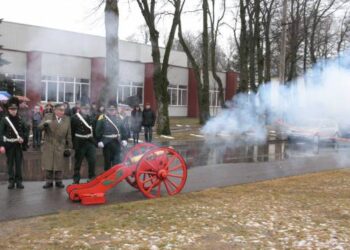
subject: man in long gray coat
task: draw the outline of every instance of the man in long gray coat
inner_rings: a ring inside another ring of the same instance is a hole
[[[46,184],[42,187],[45,189],[53,187],[53,181],[55,180],[56,187],[60,188],[64,188],[62,181],[65,162],[64,157],[70,157],[70,151],[72,148],[71,129],[71,125],[70,118],[64,115],[65,110],[63,104],[56,104],[54,108],[54,113],[46,114],[39,126],[40,129],[44,130],[45,136],[45,141],[42,149],[43,151],[42,156],[41,163],[43,167],[46,171]]]

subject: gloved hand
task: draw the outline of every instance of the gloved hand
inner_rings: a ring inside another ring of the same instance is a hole
[[[104,145],[102,141],[98,142],[98,148],[104,148]]]
[[[65,149],[67,150],[64,150],[64,152],[63,156],[68,158],[69,157],[71,156],[71,153],[69,149]]]
[[[49,124],[53,121],[51,120],[46,120],[44,123],[44,127],[47,128],[49,127]]]
[[[127,142],[126,140],[122,140],[121,143],[123,147],[126,147],[128,143]]]
[[[19,137],[18,141],[21,145],[24,141],[23,138]]]

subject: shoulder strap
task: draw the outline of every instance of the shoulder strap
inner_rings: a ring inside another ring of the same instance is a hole
[[[8,123],[14,132],[18,140],[20,138],[19,134],[15,127],[7,115],[5,118]]]
[[[81,120],[86,127],[90,129],[91,133],[92,132],[92,128],[81,115],[80,113],[76,113],[77,117]]]
[[[105,117],[110,124],[116,129],[118,134],[120,134],[118,127],[114,124],[112,120],[106,115],[105,116]]]

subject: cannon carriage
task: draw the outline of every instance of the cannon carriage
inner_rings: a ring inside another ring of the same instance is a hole
[[[97,177],[88,183],[78,184],[74,184],[67,186],[66,190],[69,197],[72,201],[80,201],[83,205],[98,204],[102,204],[106,202],[105,193],[116,185],[125,180],[133,187],[139,190],[148,198],[155,198],[167,195],[174,195],[181,192],[186,182],[187,176],[187,166],[182,156],[173,149],[168,147],[161,147],[148,143],[142,143],[135,146],[128,151],[124,158],[123,162],[114,166]]]

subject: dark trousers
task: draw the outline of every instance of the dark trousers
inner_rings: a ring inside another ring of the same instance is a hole
[[[75,162],[73,179],[75,182],[79,182],[81,177],[80,174],[81,165],[84,158],[86,158],[86,159],[88,163],[88,175],[89,179],[91,179],[95,177],[95,173],[96,157],[95,158],[96,153],[96,149],[95,144],[87,140],[84,140],[76,144],[77,145],[75,149]]]
[[[121,163],[121,147],[119,141],[114,140],[106,144],[103,149],[104,163],[104,170],[106,171],[115,165]]]
[[[147,142],[151,142],[152,140],[152,126],[144,126],[145,140]]]
[[[41,144],[41,130],[37,127],[33,127],[33,147],[40,146]]]
[[[139,140],[139,131],[133,131],[133,140],[134,144],[137,144]]]
[[[56,171],[46,170],[46,182],[49,183],[53,183],[54,179],[56,183],[62,182],[63,174],[63,172],[61,171]]]
[[[9,145],[5,146],[6,150],[7,163],[8,169],[9,182],[14,182],[18,183],[22,182],[22,167],[23,155],[21,145],[18,143],[9,143],[7,144]]]

